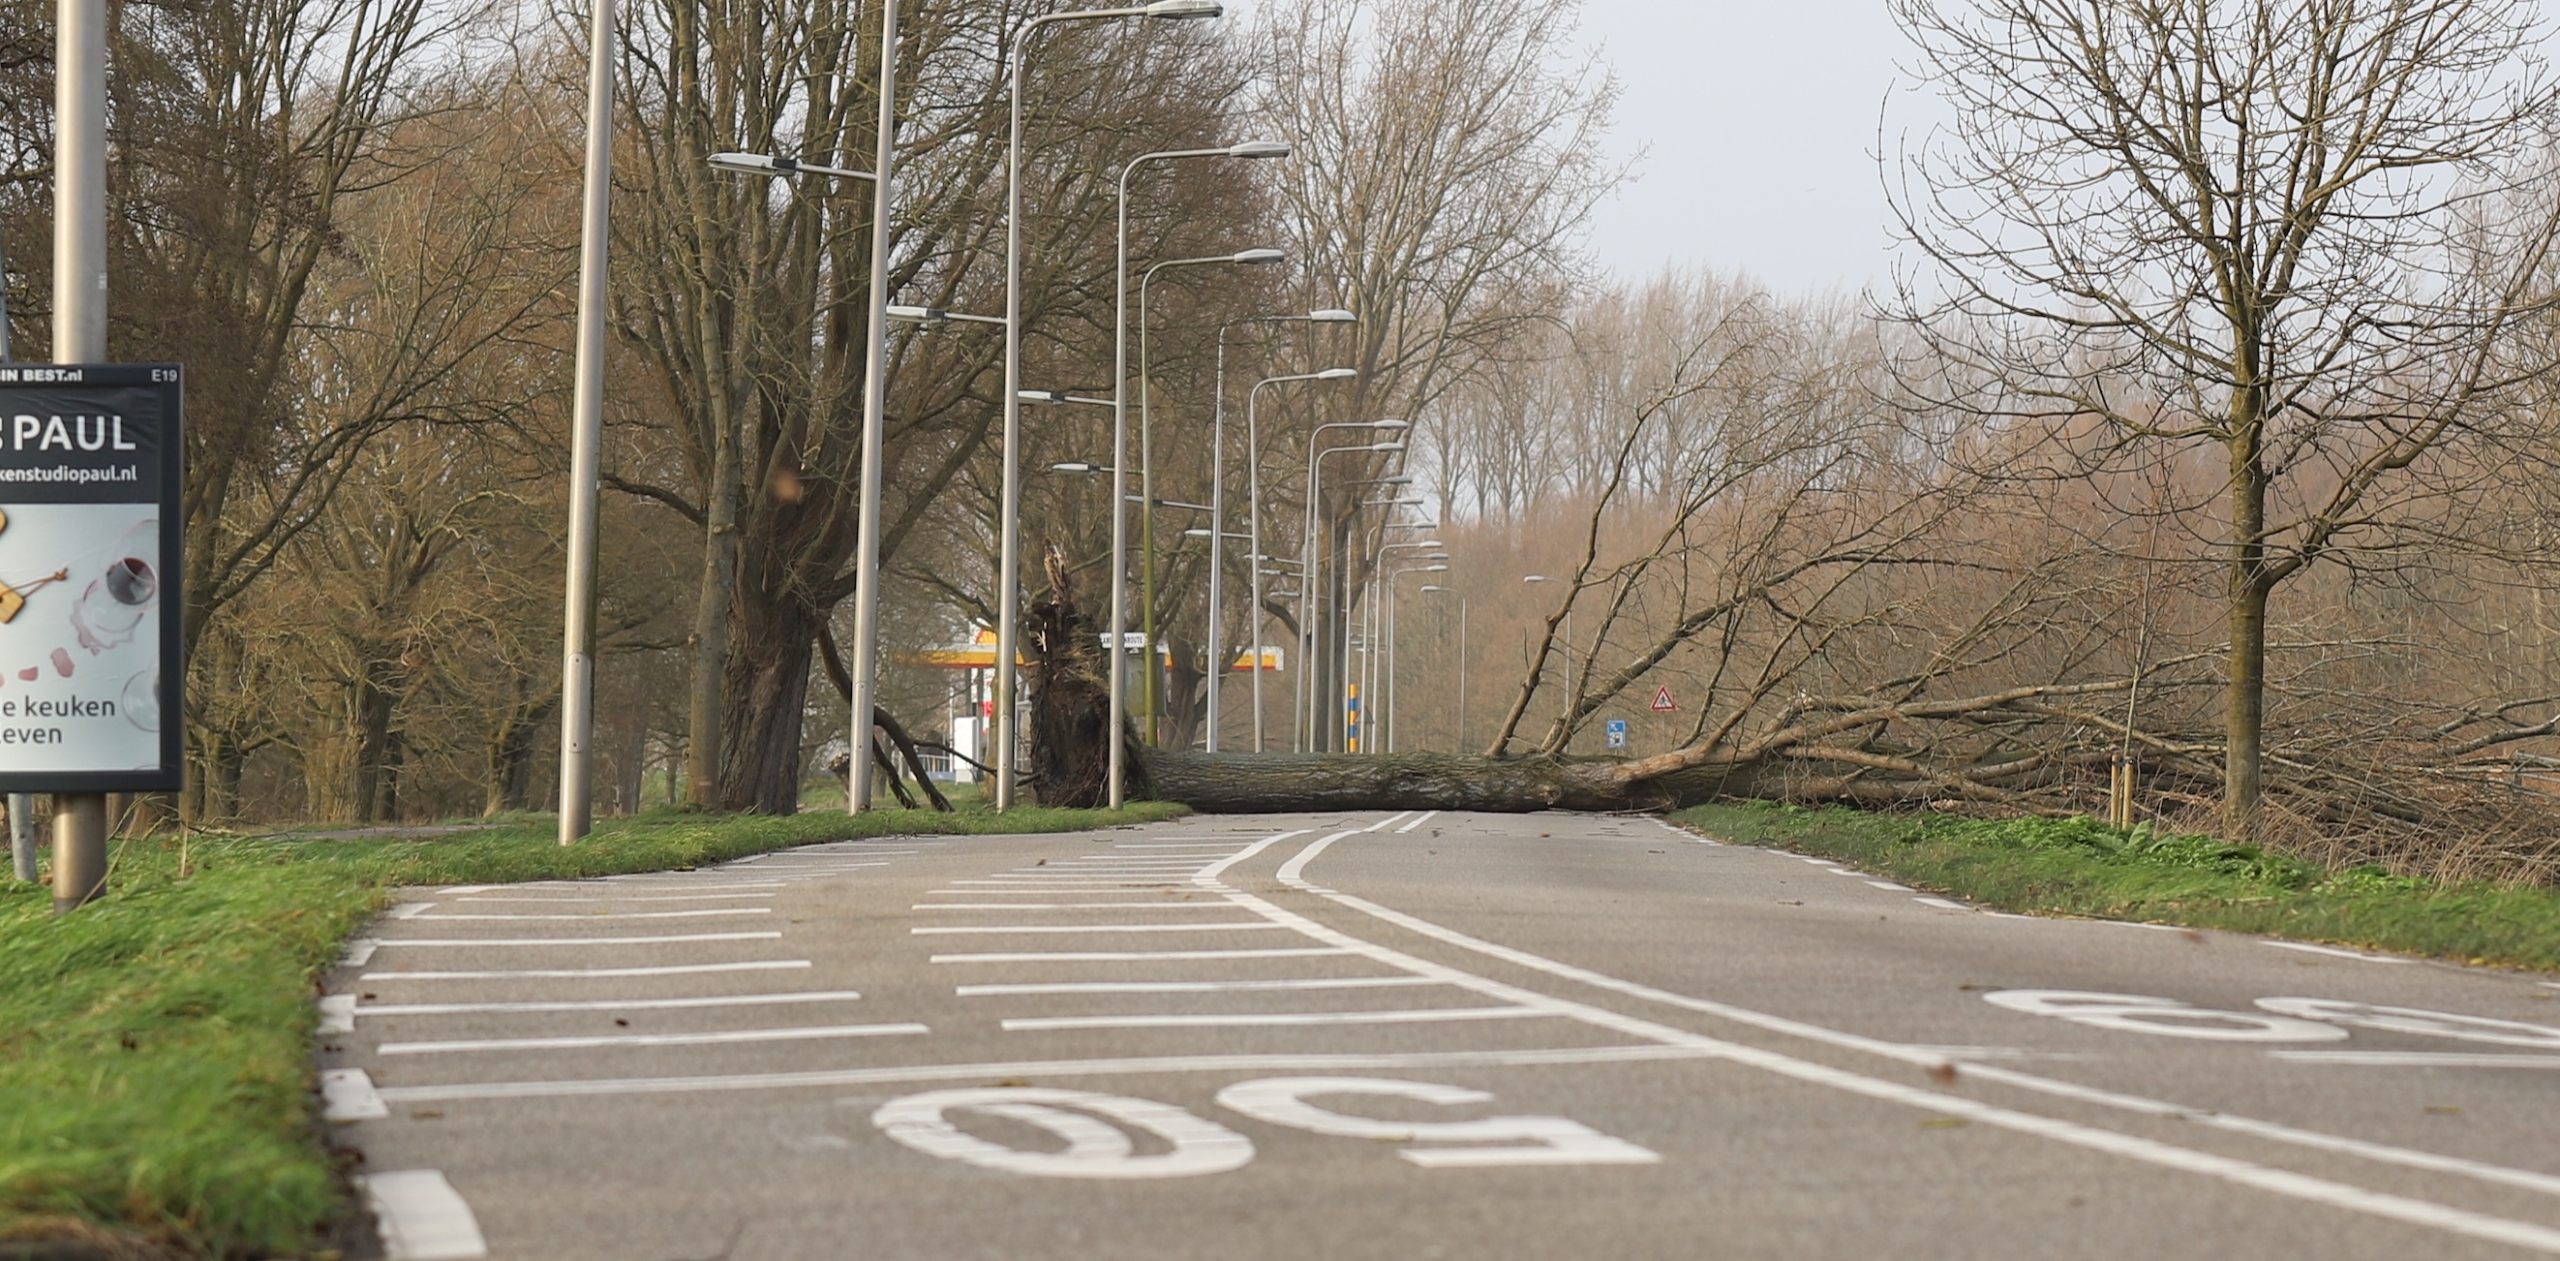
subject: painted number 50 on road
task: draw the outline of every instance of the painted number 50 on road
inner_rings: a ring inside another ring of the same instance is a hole
[[[1252,1161],[1253,1143],[1240,1133],[1169,1104],[1103,1093],[1045,1088],[973,1088],[930,1092],[896,1099],[874,1111],[873,1122],[887,1137],[920,1152],[985,1168],[1034,1176],[1097,1179],[1169,1178],[1227,1172]],[[1423,1168],[1660,1164],[1659,1154],[1570,1120],[1551,1116],[1499,1116],[1470,1121],[1424,1122],[1385,1120],[1332,1110],[1309,1101],[1314,1096],[1374,1096],[1448,1107],[1490,1102],[1491,1094],[1468,1088],[1396,1079],[1311,1076],[1258,1079],[1229,1086],[1217,1095],[1219,1105],[1260,1122],[1331,1136],[1428,1144],[1400,1149],[1401,1158]],[[1002,1118],[1046,1131],[1064,1146],[1050,1150],[1024,1150],[968,1133],[953,1120],[955,1114]],[[1131,1130],[1159,1139],[1164,1150],[1140,1155]]]

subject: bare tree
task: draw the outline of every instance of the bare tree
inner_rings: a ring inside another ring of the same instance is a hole
[[[1894,0],[1894,16],[1918,47],[1913,72],[1941,94],[1948,121],[1903,155],[1894,201],[1903,230],[1934,266],[1903,279],[1896,308],[1925,348],[1905,381],[1950,413],[2092,432],[2095,460],[2197,443],[2217,450],[2227,475],[2204,540],[2221,553],[2227,642],[2222,793],[2228,830],[2253,834],[2261,809],[2270,595],[2315,564],[2387,542],[2417,501],[2459,493],[2429,472],[2490,462],[2441,458],[2448,447],[2485,441],[2542,362],[2505,353],[2512,333],[2554,301],[2545,276],[2560,204],[2542,192],[2555,86],[2532,54],[2543,35],[2537,6],[2523,0],[1977,0]]]

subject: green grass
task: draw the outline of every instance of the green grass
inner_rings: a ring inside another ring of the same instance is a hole
[[[1986,820],[1741,803],[1693,808],[1673,819],[1719,839],[1833,858],[1893,879],[2007,911],[2142,921],[2261,934],[2487,964],[2560,970],[2560,892],[2535,887],[2485,884],[2441,885],[2365,867],[2335,871],[2258,848],[2141,827],[2129,834],[2086,818]]]
[[[110,897],[63,918],[52,916],[48,889],[19,883],[0,886],[0,1239],[65,1235],[116,1238],[214,1258],[325,1254],[324,1232],[344,1209],[339,1181],[317,1136],[311,1046],[315,985],[349,935],[404,885],[504,882],[684,868],[800,844],[873,835],[1050,832],[1177,817],[1182,807],[1143,802],[1119,813],[1025,808],[999,816],[985,810],[747,817],[668,813],[600,823],[591,841],[563,849],[546,818],[427,840],[330,840],[210,835],[121,843],[113,858]]]

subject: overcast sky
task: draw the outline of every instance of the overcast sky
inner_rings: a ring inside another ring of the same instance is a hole
[[[1592,243],[1603,264],[1632,279],[1672,262],[1743,271],[1782,291],[1800,294],[1883,284],[1889,276],[1885,209],[1874,158],[1878,109],[1892,83],[1903,44],[1880,0],[1584,0],[1583,37],[1604,49],[1623,90],[1611,142],[1622,156],[1644,151],[1636,180],[1598,214]]]

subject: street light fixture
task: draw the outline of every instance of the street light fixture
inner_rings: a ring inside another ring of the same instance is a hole
[[[1224,13],[1219,0],[1154,0],[1142,5],[1044,14],[1024,24],[1009,71],[1009,117],[1006,171],[1007,190],[1005,276],[1006,291],[1005,404],[998,534],[999,563],[998,590],[995,806],[1000,811],[1012,807],[1015,787],[1018,629],[1020,620],[1019,525],[1021,494],[1019,456],[1022,353],[1022,203],[1023,77],[1033,39],[1043,27],[1057,22],[1142,17],[1178,20],[1214,18]]]
[[[710,155],[707,160],[709,165],[724,172],[743,175],[787,176],[805,173],[878,182],[877,174],[802,161],[794,158],[743,152],[723,152]]]

